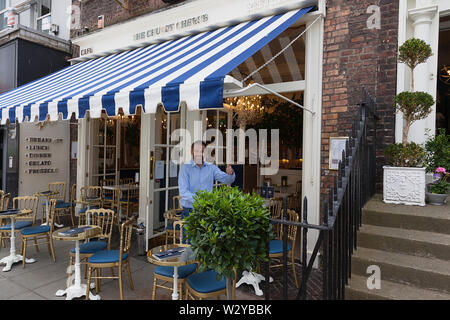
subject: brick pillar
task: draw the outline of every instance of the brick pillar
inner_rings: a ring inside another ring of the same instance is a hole
[[[385,163],[384,156],[384,150],[386,146],[394,142],[394,136],[395,114],[393,104],[396,88],[398,29],[398,17],[399,1],[375,0],[328,0],[327,13],[324,26],[323,96],[322,119],[321,189],[322,199],[328,194],[328,188],[333,185],[333,176],[336,171],[329,171],[329,138],[335,136],[348,136],[350,132],[352,121],[362,97],[362,86],[364,86],[376,101],[378,114],[381,118],[377,126],[377,181],[381,187],[382,175],[382,167]],[[374,4],[380,8],[381,19],[380,28],[368,28],[367,21],[374,13],[367,13],[368,7]]]

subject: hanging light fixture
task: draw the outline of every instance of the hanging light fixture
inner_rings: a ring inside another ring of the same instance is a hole
[[[450,85],[450,66],[443,66],[440,73],[440,77],[439,77],[441,82],[442,82],[446,85]]]
[[[265,111],[265,108],[262,104],[262,95],[254,95],[252,96],[247,96],[228,98],[226,100],[226,106],[231,109],[234,113],[234,117],[236,117],[236,121],[240,128],[244,128],[248,125],[256,124],[262,120],[263,115]]]

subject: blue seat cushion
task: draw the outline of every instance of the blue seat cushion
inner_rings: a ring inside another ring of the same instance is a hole
[[[283,253],[283,241],[281,240],[270,240],[269,245],[269,254],[274,254]],[[288,242],[287,244],[287,251],[289,251],[291,250],[291,246]]]
[[[173,223],[171,223],[167,225],[166,230],[173,230]],[[177,225],[176,230],[180,230],[180,225]]]
[[[111,200],[114,198],[111,196],[104,196],[103,199],[106,200]]]
[[[32,226],[32,221],[16,221],[14,225],[15,229],[17,230]],[[11,230],[11,224],[7,224],[7,225],[0,227],[0,230]]]
[[[67,202],[66,203],[62,202],[60,202],[56,204],[56,209],[70,208],[71,207],[71,203]]]
[[[94,253],[99,251],[104,250],[107,248],[107,242],[103,241],[92,241],[81,244],[80,245],[80,254],[89,254]],[[73,248],[69,252],[75,254],[75,248]]]
[[[189,284],[191,288],[198,292],[203,293],[209,293],[225,289],[226,287],[226,279],[218,281],[216,278],[217,274],[215,270],[210,270],[205,272],[192,274],[193,275],[188,276],[186,280]]]
[[[184,266],[178,267],[178,277],[181,278],[185,278],[196,271],[196,264],[190,264]],[[174,271],[174,267],[168,266],[159,266],[154,270],[155,274],[156,274],[167,277],[173,277]]]
[[[51,231],[50,230],[50,226],[46,225],[42,225],[40,226],[35,226],[22,229],[21,232],[22,235],[30,235],[43,233]]]
[[[85,208],[81,208],[79,212],[80,213],[85,213],[88,209],[88,207],[83,207]],[[94,206],[89,209],[97,209],[100,207],[96,206]]]
[[[110,263],[119,262],[119,258],[120,250],[103,250],[95,253],[88,259],[88,262],[97,264],[102,263]],[[122,260],[124,260],[128,258],[128,253],[124,253],[122,256]]]
[[[129,202],[127,201],[132,202],[136,202],[139,200],[135,198],[132,198],[128,200],[128,198],[121,198],[120,201],[123,202]]]

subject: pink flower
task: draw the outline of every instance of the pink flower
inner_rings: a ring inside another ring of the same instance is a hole
[[[442,167],[438,167],[435,172],[437,173],[441,173],[446,174],[446,169]]]

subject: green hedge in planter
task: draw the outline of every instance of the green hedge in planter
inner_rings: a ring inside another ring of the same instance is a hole
[[[193,211],[185,220],[186,235],[190,240],[196,259],[201,263],[199,272],[214,269],[218,274],[218,278],[234,278],[234,270],[252,270],[257,266],[258,262],[267,261],[267,249],[268,241],[273,237],[269,210],[263,206],[264,200],[257,194],[245,194],[237,187],[222,186],[209,192],[199,190],[194,198]]]

